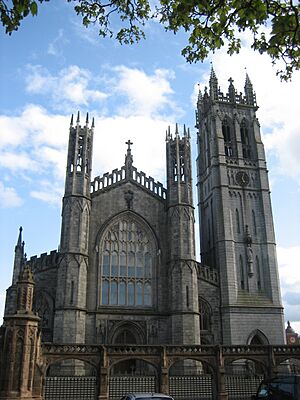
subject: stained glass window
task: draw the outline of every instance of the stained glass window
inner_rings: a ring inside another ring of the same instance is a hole
[[[153,306],[153,270],[155,250],[155,245],[153,239],[139,223],[127,217],[116,222],[109,227],[104,234],[101,245],[100,258],[101,291],[100,296],[100,304],[110,306],[126,306],[149,307]]]

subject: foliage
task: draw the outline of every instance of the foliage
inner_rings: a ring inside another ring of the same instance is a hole
[[[238,53],[241,47],[239,33],[248,30],[252,36],[252,48],[262,54],[266,53],[270,56],[273,63],[284,61],[284,68],[277,72],[283,80],[291,78],[293,71],[300,69],[300,29],[299,18],[300,4],[292,0],[159,0],[156,6],[152,8],[149,0],[96,0],[66,0],[70,2],[75,2],[74,10],[82,17],[83,24],[87,27],[91,24],[99,24],[99,35],[103,37],[114,37],[121,43],[131,44],[145,37],[143,27],[147,20],[154,19],[160,22],[166,30],[171,31],[175,34],[182,29],[188,34],[188,44],[181,52],[188,62],[203,61],[209,53],[227,45],[229,54]],[[37,2],[33,0],[0,0],[0,8],[1,20],[6,30],[10,34],[19,27],[22,19],[28,15],[37,15],[38,7]],[[37,0],[41,3],[50,0]]]

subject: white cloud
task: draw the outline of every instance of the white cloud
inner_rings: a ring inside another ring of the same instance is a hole
[[[23,202],[21,198],[19,196],[16,191],[13,187],[6,187],[0,180],[0,207],[3,208],[9,208],[21,206]]]
[[[48,70],[38,65],[30,65],[27,67],[26,84],[27,91],[33,94],[43,94],[49,96],[52,100],[52,105],[57,109],[66,111],[75,107],[83,106],[87,106],[92,102],[101,103],[108,95],[99,90],[93,89],[89,89],[90,84],[94,86],[97,85],[91,73],[86,69],[81,68],[75,65],[70,66],[61,70],[57,76],[51,75]]]
[[[57,182],[49,181],[43,180],[45,181],[36,182],[36,185],[37,189],[30,192],[30,196],[34,198],[45,202],[49,204],[57,206],[61,206],[61,201],[63,194],[63,185],[58,184],[63,182]]]
[[[63,49],[64,45],[68,43],[68,41],[65,37],[65,35],[63,29],[59,29],[57,36],[55,37],[53,41],[49,43],[47,53],[48,51],[48,54],[58,57],[59,56],[63,56]]]
[[[128,106],[120,109],[121,113],[127,115],[145,115],[149,116],[161,112],[163,107],[175,111],[177,108],[171,97],[173,91],[169,81],[174,78],[174,74],[171,70],[156,69],[153,75],[148,75],[142,70],[129,68],[124,66],[120,66],[114,69],[119,75],[117,82],[115,86],[115,91],[128,97]]]

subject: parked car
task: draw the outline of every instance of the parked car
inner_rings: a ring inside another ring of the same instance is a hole
[[[300,375],[288,375],[284,376],[279,376],[269,379],[263,380],[260,385],[258,389],[257,394],[252,396],[252,400],[258,400],[262,399],[267,400],[300,400]]]
[[[159,393],[130,393],[123,396],[121,400],[175,400],[170,396],[165,394]]]

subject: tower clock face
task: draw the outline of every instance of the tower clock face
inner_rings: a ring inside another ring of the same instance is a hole
[[[238,171],[236,174],[236,181],[239,185],[243,186],[247,186],[249,184],[250,180],[248,173],[247,173],[244,171]]]

